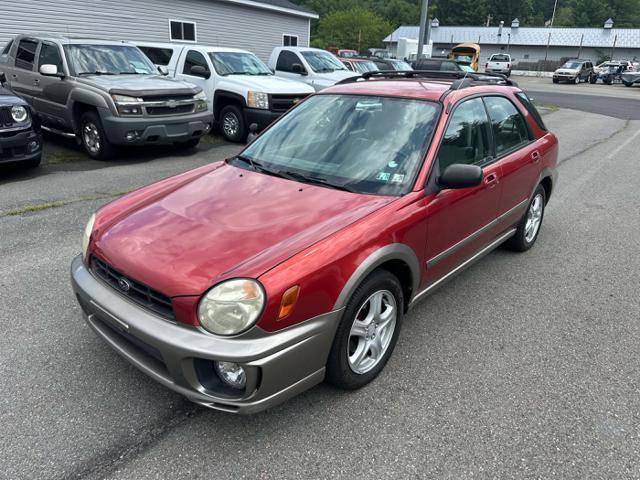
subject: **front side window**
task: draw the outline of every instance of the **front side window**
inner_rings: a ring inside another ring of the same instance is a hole
[[[503,97],[486,97],[485,102],[491,121],[495,144],[496,156],[500,156],[512,151],[529,142],[529,133],[524,119],[512,102]]]
[[[210,71],[205,57],[202,53],[194,50],[190,50],[187,54],[183,70],[183,74],[188,75],[193,75],[191,71],[192,68],[198,66],[203,67],[206,71]]]
[[[463,102],[454,110],[446,130],[436,158],[436,163],[441,174],[449,166],[453,164],[462,164],[481,165],[485,164],[491,155],[489,123],[484,105],[480,97]]]
[[[72,44],[63,46],[69,67],[73,76],[94,75],[142,74],[156,74],[156,68],[142,52],[136,47],[125,45]]]
[[[32,40],[21,40],[18,46],[15,62],[15,67],[26,70],[33,70],[34,63],[35,59],[35,53],[39,42]]]
[[[346,70],[346,67],[333,55],[325,51],[320,51],[308,50],[301,53],[314,72],[321,73],[332,72],[338,70]]]
[[[287,72],[293,72],[293,65],[298,64],[302,65],[301,61],[296,54],[290,51],[284,50],[280,52],[277,62],[276,70]]]
[[[171,20],[170,23],[170,41],[179,41],[196,42],[196,24],[192,22],[177,21]]]
[[[51,44],[43,43],[40,51],[38,63],[39,67],[46,64],[55,65],[58,72],[63,72],[62,58],[61,57],[60,52],[57,46]]]
[[[156,65],[163,66],[168,66],[170,62],[173,55],[173,49],[167,48],[147,47],[143,46],[139,46],[140,50],[150,59],[150,61]]]
[[[251,169],[249,161],[241,162],[242,158],[251,160],[265,170],[303,182],[325,184],[362,193],[385,195],[402,195],[411,189],[418,171],[422,165],[425,151],[431,139],[439,114],[439,105],[434,102],[374,96],[336,95],[319,95],[310,98],[289,113],[251,144],[233,164]]]
[[[283,46],[290,46],[294,47],[298,46],[298,36],[290,35],[285,35],[287,34],[283,35]]]
[[[219,75],[272,75],[270,69],[259,59],[254,54],[241,52],[211,52],[209,55],[212,61],[214,68]]]

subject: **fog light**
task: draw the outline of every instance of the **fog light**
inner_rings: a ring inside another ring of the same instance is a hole
[[[244,389],[246,385],[246,375],[244,369],[236,363],[230,362],[214,362],[216,372],[222,381],[229,386],[236,389]]]
[[[129,142],[132,142],[138,139],[139,137],[140,136],[138,131],[128,131],[125,136],[125,140]]]
[[[211,129],[212,125],[209,123],[208,122],[205,126],[205,132],[209,132]]]
[[[39,147],[39,142],[35,140],[29,143],[28,146],[29,151],[32,152],[36,151]]]

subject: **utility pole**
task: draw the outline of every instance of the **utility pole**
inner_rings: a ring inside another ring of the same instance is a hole
[[[555,0],[554,5],[552,16],[551,20],[550,27],[553,28],[553,23],[554,23],[557,6],[558,0]]]
[[[428,0],[421,0],[421,8],[420,23],[418,44],[418,48],[417,59],[423,58],[423,51],[424,47],[425,35],[427,27],[428,13]]]

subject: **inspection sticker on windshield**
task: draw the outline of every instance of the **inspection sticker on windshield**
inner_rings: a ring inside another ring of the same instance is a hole
[[[405,175],[403,174],[394,174],[391,178],[391,183],[402,183],[404,179]]]
[[[381,172],[376,176],[376,180],[384,182],[388,182],[391,174],[387,172]]]

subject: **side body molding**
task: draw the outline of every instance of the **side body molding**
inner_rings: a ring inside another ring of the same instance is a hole
[[[411,272],[412,286],[412,296],[416,294],[418,290],[420,281],[420,266],[418,258],[413,249],[404,244],[398,243],[394,243],[383,247],[370,254],[357,268],[346,283],[333,307],[333,311],[344,308],[355,291],[365,278],[378,267],[387,261],[398,260],[402,261],[407,264]],[[410,298],[404,300],[408,303],[412,300]]]

